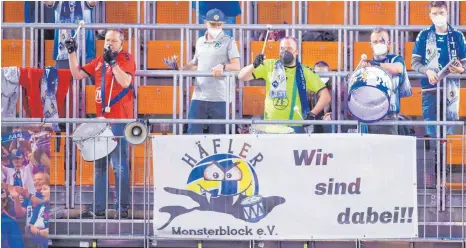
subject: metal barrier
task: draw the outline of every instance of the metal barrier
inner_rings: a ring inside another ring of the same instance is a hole
[[[94,162],[85,162],[79,154],[76,155],[76,163],[71,162],[69,167],[64,167],[63,159],[52,158],[51,179],[56,182],[61,172],[65,174],[64,185],[54,185],[51,202],[54,210],[51,216],[50,237],[52,245],[91,245],[96,241],[98,246],[112,244],[116,246],[115,240],[125,240],[118,245],[133,245],[149,247],[149,243],[164,247],[190,247],[199,246],[231,247],[232,243],[212,240],[183,240],[175,241],[153,236],[153,188],[154,182],[151,176],[152,161],[150,141],[138,146],[131,146],[130,165],[130,210],[128,219],[115,218],[115,210],[107,211],[107,217],[80,216],[85,209],[91,210],[95,209],[95,184],[99,178],[94,179],[96,168]],[[420,127],[427,125],[457,126],[462,128],[461,135],[442,138],[417,137],[417,167],[419,226],[419,238],[414,240],[389,240],[393,242],[429,242],[440,241],[464,243],[466,239],[465,227],[466,183],[465,165],[466,129],[464,122],[414,121],[382,121],[371,125],[391,125]],[[361,122],[348,120],[322,121],[312,121],[308,120],[298,121],[232,120],[192,120],[170,119],[148,119],[149,125],[168,124],[175,125],[191,123],[232,124],[282,124],[345,125],[360,126]],[[135,119],[57,119],[53,120],[8,118],[2,120],[2,126],[35,125],[43,125],[47,123],[118,123],[123,124],[135,121]],[[117,206],[112,202],[115,198],[115,183],[117,178],[109,174],[110,168],[105,176],[110,185],[110,189],[104,193],[108,200],[106,204],[110,210]],[[319,244],[319,241],[287,241],[280,244],[286,247],[305,247]],[[234,243],[236,247],[262,247],[263,243],[254,241],[239,241]],[[348,247],[360,247],[364,244],[372,244],[372,240],[359,240],[346,243]],[[438,141],[445,146],[446,152],[438,156],[433,146]],[[66,139],[72,144],[70,135],[52,137]],[[438,167],[441,158],[449,161]],[[71,149],[65,149],[66,158],[70,155]],[[266,247],[274,247],[272,243],[265,242]],[[70,208],[66,203],[72,201],[74,201]],[[152,133],[151,137],[161,135]]]

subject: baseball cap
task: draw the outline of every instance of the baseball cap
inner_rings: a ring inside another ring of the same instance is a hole
[[[224,22],[225,20],[225,16],[223,12],[221,10],[217,9],[212,9],[208,11],[206,15],[206,19],[205,20],[209,22]]]
[[[10,154],[10,158],[14,159],[17,158],[22,158],[23,156],[23,154],[21,150],[19,149],[15,150],[12,150],[14,151]]]

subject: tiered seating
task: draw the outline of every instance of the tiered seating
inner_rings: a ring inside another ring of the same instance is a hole
[[[65,133],[59,133],[51,137],[50,144],[50,185],[65,185],[65,160],[66,156],[65,149]],[[59,141],[59,146],[58,144]]]
[[[257,4],[257,22],[260,24],[281,24],[285,23],[292,24],[292,1],[258,1]],[[295,11],[296,9],[295,23],[299,22],[298,21],[298,1],[296,4]]]
[[[2,3],[3,5],[3,22],[25,22],[24,15],[25,11],[24,10],[24,1],[6,1]]]
[[[307,6],[308,24],[313,24],[336,25],[340,25],[344,24],[344,7],[345,1],[308,1]]]
[[[359,4],[359,25],[395,25],[396,19],[396,9],[394,1],[360,1]]]
[[[2,67],[13,66],[23,67],[22,60],[22,54],[23,46],[22,41],[21,39],[17,40],[2,40],[1,45],[2,52],[1,61]],[[30,63],[30,40],[26,40],[26,66],[29,67]]]
[[[430,12],[429,6],[429,2],[427,1],[410,1],[409,4],[409,25],[431,25],[431,21],[429,17],[429,10]]]
[[[466,161],[466,135],[447,135],[446,158],[446,163],[452,166],[460,166],[465,165]],[[466,182],[462,183],[461,181],[455,181],[449,182],[447,179],[446,188],[454,190],[466,190]]]
[[[302,54],[303,64],[312,67],[316,62],[320,61],[324,61],[328,63],[331,70],[338,70],[338,42],[302,42]],[[343,56],[341,56],[340,64],[340,68],[343,69]],[[343,51],[343,44],[341,44],[342,49]]]

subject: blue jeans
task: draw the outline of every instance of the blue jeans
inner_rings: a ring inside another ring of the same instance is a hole
[[[212,102],[208,101],[192,100],[191,103],[188,115],[188,119],[226,119],[226,102]],[[193,134],[202,134],[205,126],[208,126],[210,134],[225,134],[225,124],[212,124],[208,125],[204,124],[188,124],[188,133]]]
[[[291,128],[293,128],[296,134],[301,134],[306,133],[306,132],[303,126],[291,126]]]
[[[435,92],[425,92],[423,93],[422,94],[422,105],[423,119],[426,121],[436,121],[437,119],[437,93]],[[436,126],[428,125],[425,126],[426,135],[430,136],[431,137],[436,137]],[[447,134],[453,134],[455,126],[447,126]],[[442,120],[443,112],[443,103],[444,102],[440,101],[440,117]],[[455,120],[451,120],[452,119],[447,117],[447,121],[453,121]],[[441,99],[443,99],[442,95],[441,94]]]
[[[94,202],[95,204],[95,212],[105,211],[106,207],[106,193],[108,188],[107,177],[107,160],[110,159],[115,175],[116,201],[116,209],[122,212],[128,210],[130,189],[129,181],[129,147],[126,139],[122,138],[124,135],[125,124],[112,124],[111,127],[114,136],[118,137],[118,144],[115,150],[110,155],[95,162],[95,172],[94,176],[95,194]]]
[[[225,24],[236,24],[236,17],[230,17],[226,16],[225,19]],[[229,36],[232,37],[233,37],[233,30],[229,29],[228,30],[224,30],[224,33]],[[199,24],[204,24],[205,20],[205,16],[203,15],[201,16],[199,16]],[[200,34],[200,36],[204,35],[205,33],[204,31],[203,33],[201,29]]]

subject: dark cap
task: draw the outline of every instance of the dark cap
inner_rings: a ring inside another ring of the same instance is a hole
[[[205,20],[209,22],[224,22],[225,20],[225,16],[223,12],[221,10],[217,9],[212,9],[208,11],[206,15],[206,19]]]
[[[23,154],[21,150],[19,149],[17,150],[13,150],[10,154],[10,158],[15,159],[19,158],[23,158]]]

